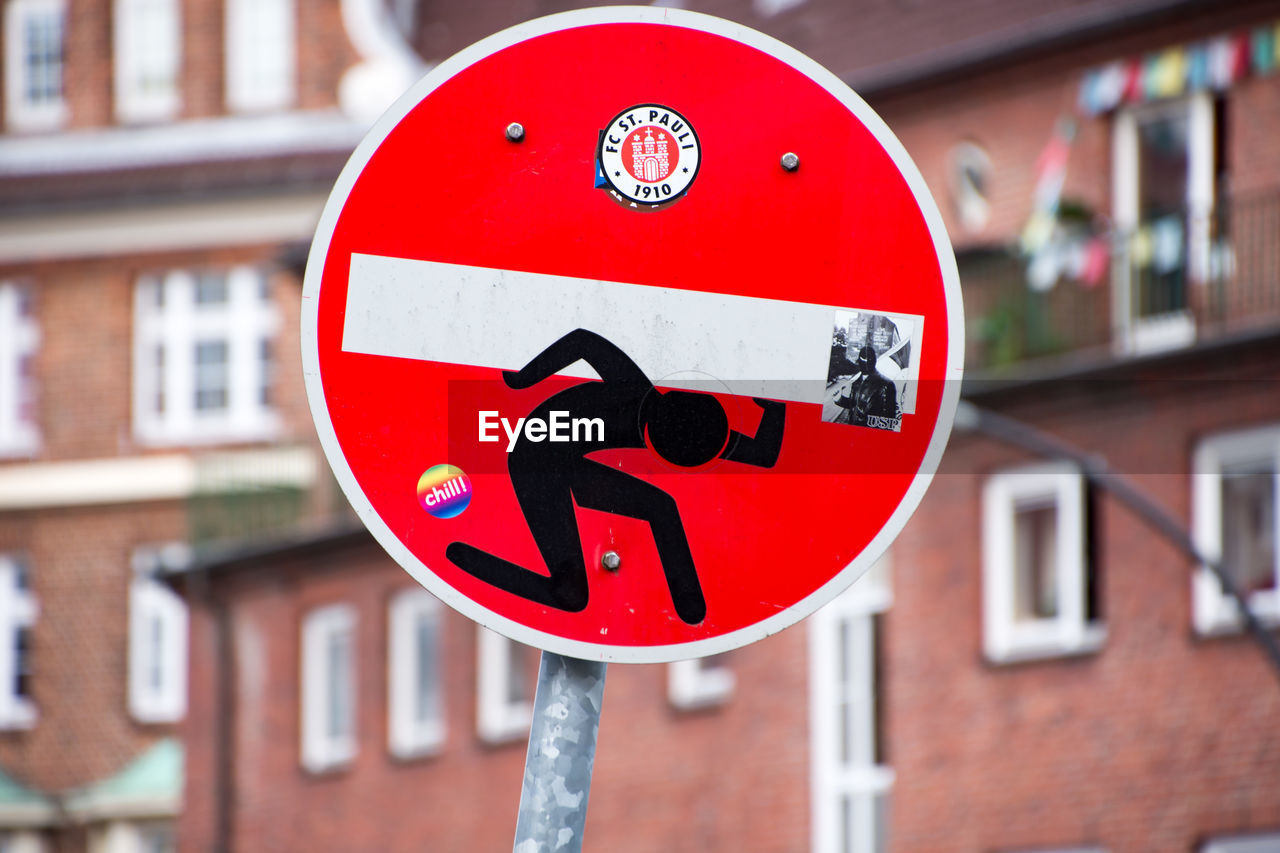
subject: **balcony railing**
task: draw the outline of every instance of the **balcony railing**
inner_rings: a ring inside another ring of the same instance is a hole
[[[1211,216],[1198,218],[1179,213],[1153,218],[1138,229],[1108,235],[1109,262],[1100,281],[1079,274],[1079,264],[1066,264],[1055,286],[1039,292],[1028,284],[1028,259],[1015,250],[987,249],[957,253],[968,323],[967,366],[978,369],[995,369],[1034,360],[1131,355],[1180,347],[1250,328],[1280,325],[1280,193],[1234,196]]]
[[[248,540],[286,533],[320,514],[328,514],[336,504],[329,492],[336,492],[336,486],[320,470],[312,450],[304,446],[279,446],[246,450],[205,453],[197,457],[195,490],[188,501],[189,542],[195,546]]]

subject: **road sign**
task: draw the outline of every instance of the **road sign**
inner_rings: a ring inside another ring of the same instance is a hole
[[[725,21],[679,10],[639,7],[584,10],[539,19],[488,38],[435,68],[378,121],[344,169],[322,216],[306,272],[302,332],[307,392],[322,444],[344,492],[380,543],[418,582],[473,619],[520,641],[581,659],[654,662],[722,652],[776,632],[809,614],[862,574],[895,538],[920,500],[945,446],[958,396],[964,338],[958,279],[940,216],[915,166],[881,120],[833,75],[778,41]]]

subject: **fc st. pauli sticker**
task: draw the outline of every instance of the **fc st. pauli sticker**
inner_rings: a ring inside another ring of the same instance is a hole
[[[698,172],[701,153],[699,140],[693,127],[685,117],[671,108],[657,104],[640,104],[624,110],[614,117],[600,135],[597,159],[605,183],[622,201],[645,205],[662,205],[681,197],[689,188]]]

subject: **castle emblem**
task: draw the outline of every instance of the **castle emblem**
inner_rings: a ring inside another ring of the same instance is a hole
[[[597,161],[602,181],[597,184],[607,189],[620,201],[634,207],[664,205],[682,196],[693,182],[700,164],[701,149],[696,133],[685,117],[670,108],[655,104],[641,104],[623,111],[613,118],[600,135]]]

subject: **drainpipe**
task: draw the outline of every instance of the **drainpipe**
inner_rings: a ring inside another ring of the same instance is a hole
[[[225,599],[214,591],[206,568],[201,568],[192,573],[189,589],[191,600],[198,600],[207,606],[213,619],[214,635],[214,721],[213,836],[210,847],[211,853],[232,853],[234,848],[235,772],[235,654],[231,610]]]

